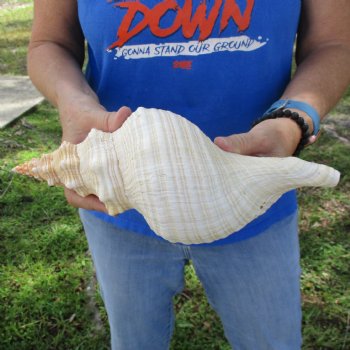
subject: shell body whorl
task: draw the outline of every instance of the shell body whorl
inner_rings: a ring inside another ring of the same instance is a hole
[[[50,184],[65,185],[83,196],[94,193],[105,204],[110,214],[115,215],[131,208],[135,208],[143,215],[150,226],[157,234],[170,241],[188,244],[210,242],[223,238],[238,230],[263,213],[284,193],[291,189],[303,186],[335,186],[339,180],[339,172],[327,166],[308,162],[292,157],[283,158],[259,157],[249,157],[222,151],[197,127],[184,118],[167,111],[152,109],[138,108],[125,122],[122,127],[113,133],[106,133],[93,129],[85,140],[76,146],[64,142],[57,151],[15,168],[15,171],[44,179]]]

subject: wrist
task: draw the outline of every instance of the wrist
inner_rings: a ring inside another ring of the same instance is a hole
[[[88,84],[84,80],[79,84],[76,83],[72,84],[68,81],[61,81],[56,84],[56,105],[58,109],[64,108],[73,104],[78,105],[76,104],[87,105],[100,105],[98,97]]]
[[[282,125],[282,129],[278,128],[274,128],[281,141],[286,144],[288,151],[290,151],[291,142],[294,143],[294,147],[290,153],[294,156],[297,156],[304,147],[305,145],[309,143],[310,134],[309,131],[309,126],[305,120],[296,112],[294,112],[289,109],[285,109],[282,107],[268,113],[265,113],[262,117],[258,119],[253,123],[253,127],[262,122],[274,120],[277,127]],[[289,126],[287,128],[286,123],[289,122]],[[296,128],[296,126],[299,130],[299,133]],[[282,122],[279,120],[285,120]]]
[[[292,120],[288,118],[277,118],[273,120],[274,124],[274,131],[276,139],[281,143],[281,147],[285,150],[285,154],[289,156],[293,155],[299,144],[302,137],[302,133],[300,128],[297,123]]]
[[[317,136],[319,132],[320,126],[320,117],[318,112],[313,106],[308,103],[300,101],[287,99],[281,99],[272,104],[272,105],[263,115],[267,115],[279,110],[286,110],[284,109],[292,110],[294,109],[301,117],[305,116],[305,120],[309,128],[310,135]]]
[[[282,157],[291,156],[297,148],[300,141],[301,135],[300,129],[296,123],[288,118],[275,118],[273,119],[266,119],[261,122],[256,124],[249,132],[251,136],[248,143],[252,148],[257,149],[250,154],[258,156]]]
[[[290,108],[291,111],[294,112],[298,113],[300,117],[302,117],[307,124],[309,128],[309,133],[312,134],[314,130],[314,127],[313,122],[310,116],[305,112],[301,110],[294,108]]]
[[[93,128],[97,128],[96,124],[98,119],[103,117],[106,112],[102,105],[99,103],[95,94],[86,93],[82,90],[75,89],[71,87],[68,87],[61,91],[57,100],[57,107],[62,128],[62,140],[68,141],[75,144],[84,140],[89,131]]]

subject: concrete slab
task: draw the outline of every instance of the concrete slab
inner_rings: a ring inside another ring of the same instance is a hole
[[[45,99],[42,96],[35,88],[32,84],[28,76],[0,76],[0,128],[4,127],[30,109]]]

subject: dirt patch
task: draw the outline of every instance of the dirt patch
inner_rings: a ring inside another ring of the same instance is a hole
[[[323,129],[326,133],[344,143],[350,145],[350,115],[346,114],[334,114],[336,115],[331,115],[327,116],[323,123]]]

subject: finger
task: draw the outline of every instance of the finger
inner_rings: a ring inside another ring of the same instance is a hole
[[[217,137],[214,139],[214,143],[220,148],[225,151],[229,152],[233,152],[234,151],[231,148],[230,144],[227,139],[226,137]],[[238,152],[234,152],[235,154],[236,153]]]
[[[71,190],[65,188],[65,195],[68,203],[74,207],[77,208],[81,208],[89,210],[94,210],[103,212],[107,213],[107,210],[104,204],[97,197],[93,195],[89,195],[85,197],[82,197],[72,190]]]
[[[232,135],[227,137],[219,137],[215,138],[214,143],[223,150],[229,152],[236,153],[244,155],[248,155],[255,154],[257,150],[256,149],[255,143],[253,139],[249,133],[245,133],[241,134]]]
[[[99,126],[98,129],[108,132],[113,132],[115,131],[122,126],[126,119],[130,116],[132,112],[130,108],[123,106],[125,107],[121,107],[118,111],[114,112],[105,112],[105,113],[103,117],[100,121],[102,125]]]
[[[312,135],[311,135],[308,140],[308,143],[305,145],[310,145],[314,143],[315,143],[318,138],[318,136]]]

